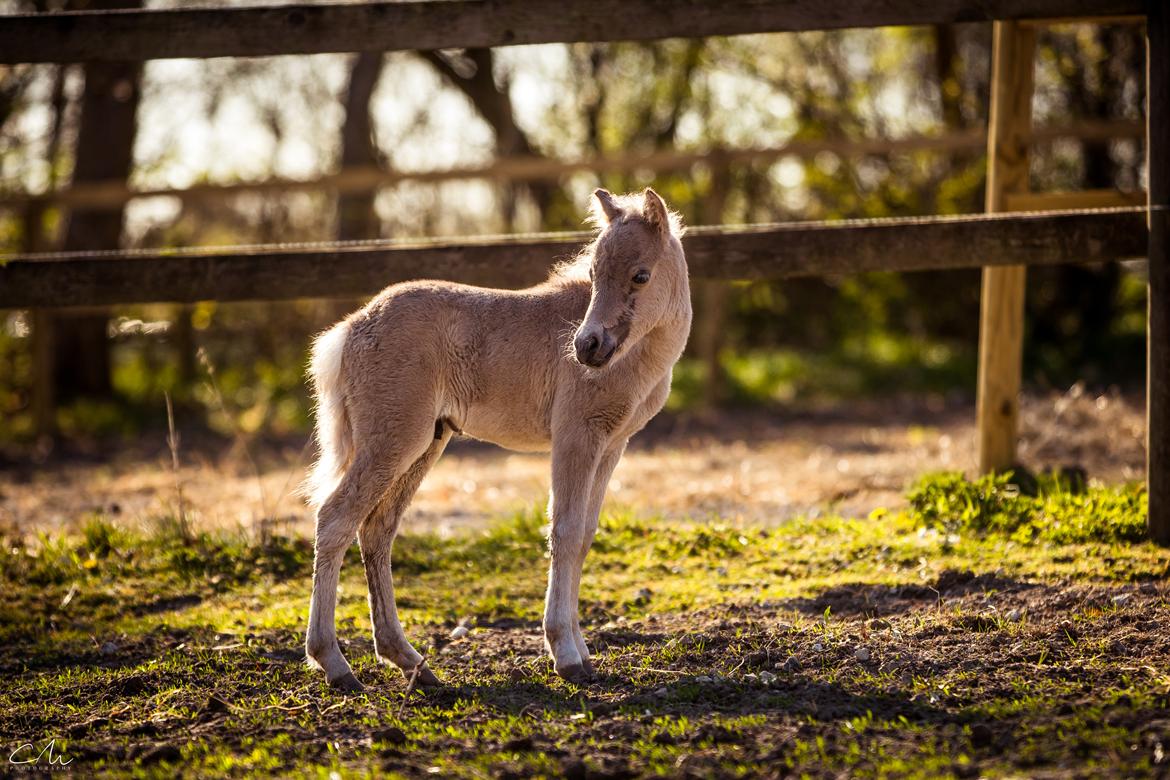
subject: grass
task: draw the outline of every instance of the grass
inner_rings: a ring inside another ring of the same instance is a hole
[[[311,568],[310,542],[276,535],[261,545],[243,536],[194,534],[174,521],[137,534],[95,516],[77,535],[5,540],[0,560],[5,599],[0,611],[0,731],[10,752],[24,743],[28,759],[50,741],[77,774],[117,776],[368,776],[728,776],[786,774],[813,776],[1152,776],[1162,770],[1170,717],[1170,643],[1164,587],[1170,555],[1140,538],[1146,497],[1138,487],[1095,487],[1079,493],[1050,479],[1029,497],[1005,477],[969,482],[956,475],[935,475],[912,489],[907,511],[799,520],[771,529],[719,522],[671,523],[620,513],[605,516],[583,583],[583,624],[603,677],[582,688],[557,679],[541,653],[539,626],[544,574],[543,516],[537,510],[506,518],[484,532],[453,538],[405,534],[395,546],[395,571],[401,612],[409,634],[449,686],[404,698],[405,682],[373,659],[362,573],[356,549],[347,557],[338,612],[343,647],[368,691],[352,696],[329,691],[300,655]],[[477,625],[467,639],[450,641],[451,628],[468,617]]]

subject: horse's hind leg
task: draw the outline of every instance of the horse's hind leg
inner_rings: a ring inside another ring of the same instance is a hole
[[[396,664],[408,678],[415,669],[419,669],[417,684],[436,687],[440,682],[407,639],[397,613],[391,561],[392,546],[403,515],[424,477],[439,458],[451,436],[450,428],[445,428],[426,451],[393,485],[383,498],[377,509],[364,520],[358,532],[369,593],[369,602],[376,654],[381,661]]]
[[[305,651],[309,659],[324,670],[331,686],[347,690],[360,690],[361,686],[340,650],[336,637],[335,612],[339,574],[345,552],[353,540],[361,521],[377,508],[378,503],[399,477],[427,446],[426,430],[395,442],[395,447],[361,448],[338,486],[318,511],[316,533],[313,586]]]
[[[360,520],[372,510],[394,475],[367,452],[356,458],[335,490],[320,508],[317,515],[313,580],[306,644],[306,657],[325,672],[330,685],[347,690],[361,689],[338,645],[335,624],[335,611],[339,573],[346,549],[352,542]]]

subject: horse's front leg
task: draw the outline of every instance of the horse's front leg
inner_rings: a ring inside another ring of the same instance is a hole
[[[551,529],[549,537],[550,567],[543,626],[547,650],[554,661],[556,672],[565,679],[575,682],[584,682],[590,676],[577,641],[578,599],[579,585],[584,556],[596,530],[597,516],[590,513],[594,484],[602,454],[601,442],[575,433],[570,435],[554,437],[552,457],[552,493],[550,504]]]
[[[590,501],[587,513],[586,531],[579,554],[580,560],[576,567],[576,574],[573,598],[574,607],[573,626],[575,640],[585,673],[589,676],[593,676],[595,672],[585,640],[579,624],[579,588],[584,563],[598,527],[600,513],[610,479],[625,449],[626,442],[622,441],[605,451],[597,467],[590,495]]]

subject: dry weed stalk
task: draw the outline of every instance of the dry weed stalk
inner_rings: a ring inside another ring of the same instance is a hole
[[[167,444],[171,454],[171,463],[177,502],[177,523],[180,534],[183,539],[190,539],[191,531],[185,509],[180,472],[179,456],[180,438],[175,426],[172,401],[169,392],[164,392],[167,414],[168,427]]]
[[[310,434],[297,457],[292,464],[275,502],[275,507],[279,508],[280,505],[289,494],[291,485],[294,477],[298,472],[305,461],[305,458],[314,440]]]
[[[198,359],[207,372],[209,379],[207,383],[222,415],[227,419],[237,446],[242,450],[253,472],[261,504],[261,517],[259,523],[253,514],[253,523],[257,526],[262,544],[269,542],[269,526],[271,517],[260,471],[252,453],[250,443],[240,428],[235,416],[229,410],[225,399],[218,385],[216,368],[205,348],[200,347],[197,352]]]

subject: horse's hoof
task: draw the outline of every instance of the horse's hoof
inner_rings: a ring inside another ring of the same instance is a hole
[[[424,688],[437,688],[442,687],[443,683],[430,669],[426,664],[423,664],[419,670],[415,679],[415,687]],[[414,674],[414,671],[408,672],[404,670],[403,673],[408,682]]]
[[[588,683],[592,680],[594,675],[591,664],[587,666],[588,662],[584,664],[572,664],[557,670],[557,674],[567,681],[579,685],[584,685]]]
[[[354,693],[363,691],[365,687],[351,672],[349,672],[334,680],[329,681],[330,687],[338,691]]]
[[[596,670],[590,658],[583,658],[582,666],[586,673],[591,678],[595,678],[597,674]]]

